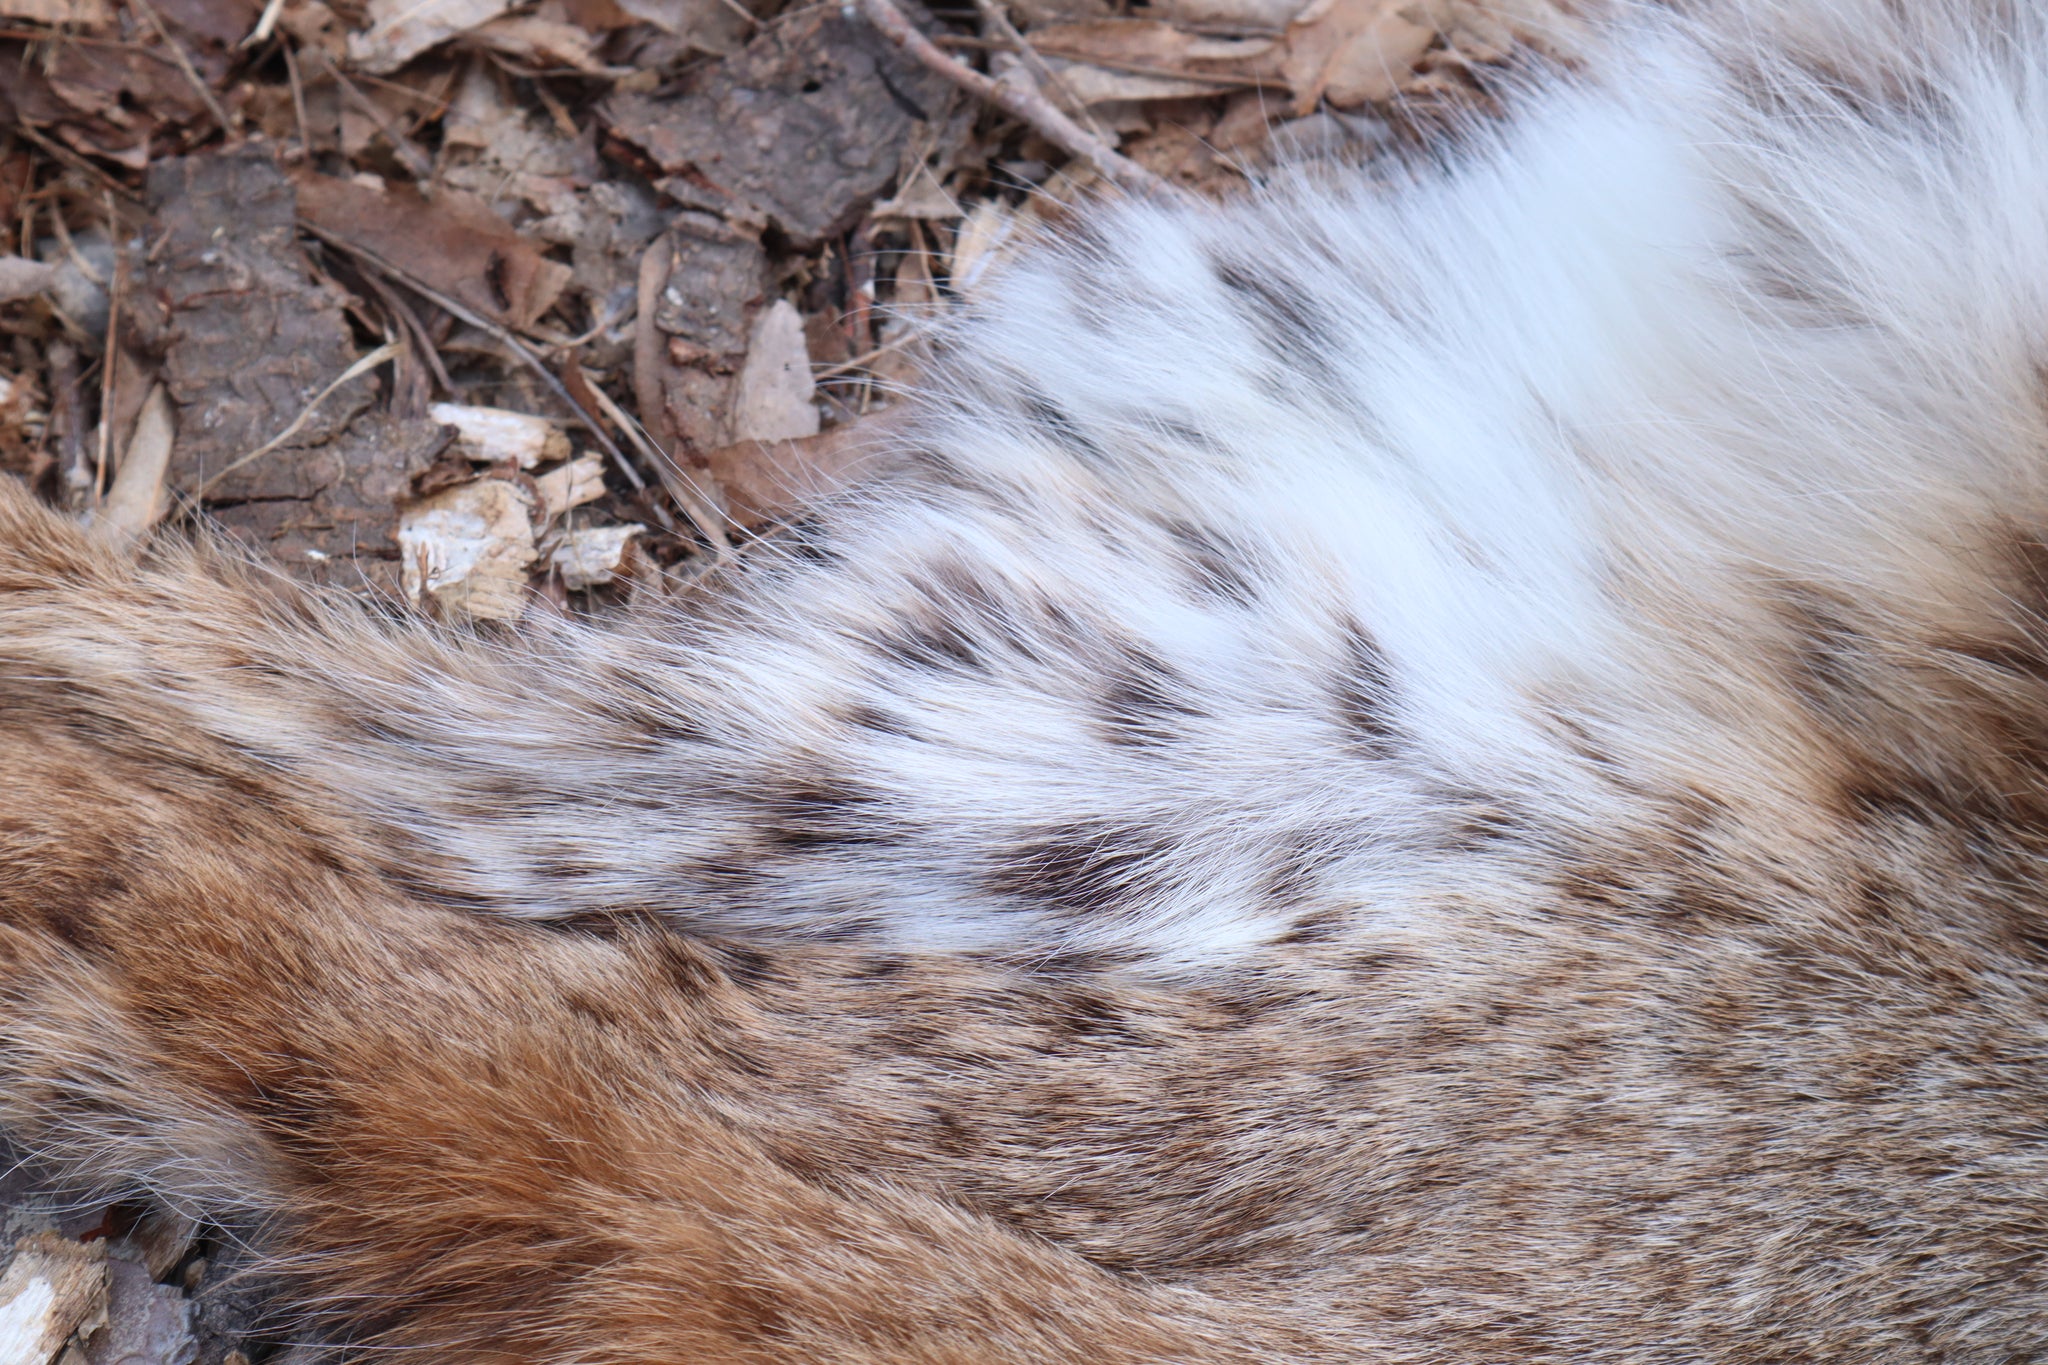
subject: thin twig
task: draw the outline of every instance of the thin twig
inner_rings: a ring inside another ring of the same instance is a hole
[[[663,480],[668,492],[695,527],[713,547],[715,553],[723,557],[732,545],[724,529],[724,519],[696,487],[694,481],[680,465],[660,451],[646,434],[643,427],[628,414],[598,385],[589,385],[593,397],[605,413],[656,468],[674,475]]]
[[[1169,200],[1183,200],[1189,196],[1148,170],[1120,154],[1103,139],[1088,132],[1046,99],[1021,66],[993,79],[945,53],[917,30],[892,0],[858,0],[861,11],[885,37],[922,64],[972,94],[1002,109],[1069,153],[1094,165],[1107,179],[1127,189]]]
[[[233,128],[227,113],[199,73],[181,44],[169,32],[149,0],[129,0],[131,7],[141,14],[163,44],[223,134],[232,134]]]
[[[281,46],[286,68],[302,159],[312,157],[307,110],[301,76],[292,45],[288,41]]]
[[[238,46],[245,50],[259,46],[270,37],[278,21],[284,6],[284,0],[266,0],[265,6],[256,25],[247,37],[242,40]]]
[[[194,501],[202,500],[222,479],[275,450],[299,432],[325,401],[348,382],[397,357],[404,348],[403,341],[393,341],[383,345],[357,359],[310,401],[284,430],[253,450],[237,458],[202,482],[191,496]]]
[[[412,336],[418,354],[425,362],[435,382],[443,394],[453,396],[456,391],[437,349],[419,318],[393,286],[374,273],[364,273],[361,278],[397,320],[402,328]]]
[[[975,0],[985,25],[1010,45],[1009,50],[1033,68],[1039,81],[1053,86],[1072,99],[1074,92],[1014,25],[1000,0]],[[1104,130],[1085,105],[1075,101],[1087,130],[1098,137],[1104,137]]]
[[[116,379],[118,367],[120,313],[126,279],[126,255],[118,243],[120,229],[118,221],[112,217],[112,199],[108,195],[109,231],[116,241],[113,275],[109,286],[109,310],[103,357],[100,414],[93,492],[95,505],[101,499],[106,482],[115,413]]]
[[[326,75],[336,83],[343,94],[373,123],[392,145],[394,153],[415,180],[424,183],[433,178],[433,161],[402,131],[391,122],[377,104],[319,48],[310,49],[318,59]]]
[[[580,422],[636,491],[646,488],[645,480],[598,420],[583,409],[557,375],[510,330],[486,318],[368,249],[344,240],[302,217],[300,228],[353,258],[360,264],[406,286],[460,320],[492,336],[538,376]]]

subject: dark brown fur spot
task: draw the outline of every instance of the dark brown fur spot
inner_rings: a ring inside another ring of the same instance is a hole
[[[1395,691],[1389,667],[1379,645],[1362,624],[1350,619],[1340,624],[1344,649],[1334,693],[1339,720],[1365,751],[1372,756],[1385,756],[1392,748],[1398,734],[1394,721]]]
[[[984,881],[991,893],[1032,903],[1061,914],[1084,916],[1110,915],[1155,891],[1167,845],[1159,832],[1102,821],[1079,821],[1032,831],[994,862]]]
[[[1120,648],[1097,707],[1107,739],[1113,744],[1129,747],[1150,747],[1172,743],[1186,735],[1181,722],[1206,713],[1186,697],[1187,684],[1177,671],[1154,654],[1132,643]]]
[[[1241,606],[1250,606],[1257,600],[1258,591],[1250,555],[1243,547],[1233,544],[1217,532],[1182,519],[1171,519],[1162,524],[1183,554],[1198,592],[1205,596],[1219,599]]]

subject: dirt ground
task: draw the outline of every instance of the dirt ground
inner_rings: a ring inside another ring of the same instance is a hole
[[[1279,162],[1356,156],[1488,109],[1502,72],[1569,53],[1579,23],[1566,0],[962,0],[928,11],[911,0],[269,0],[0,0],[0,469],[120,541],[161,527],[213,527],[290,574],[445,621],[516,623],[533,612],[601,612],[645,594],[671,595],[838,481],[918,370],[919,339],[1015,253],[1097,193],[1230,196]],[[138,1206],[65,1203],[0,1150],[0,1339],[28,1341],[21,1365],[179,1365],[307,1359],[262,1315],[262,1284],[237,1271],[239,1235]]]

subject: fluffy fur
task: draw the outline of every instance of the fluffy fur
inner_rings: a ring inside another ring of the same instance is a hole
[[[2020,0],[1763,0],[1623,10],[1584,58],[1432,164],[1299,185],[1229,209],[1113,208],[1019,267],[948,341],[908,437],[783,541],[755,548],[687,610],[608,632],[562,625],[498,647],[374,619],[169,545],[138,571],[15,493],[0,508],[0,1128],[68,1175],[259,1221],[326,1340],[478,1361],[2008,1361],[2048,1351],[2048,91],[2048,15]]]

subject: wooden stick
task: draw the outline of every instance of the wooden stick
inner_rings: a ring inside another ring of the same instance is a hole
[[[1109,180],[1131,191],[1171,200],[1189,200],[1189,195],[1117,152],[1105,140],[1088,132],[1046,99],[1021,66],[995,79],[975,70],[941,50],[914,27],[893,0],[860,0],[860,10],[878,31],[913,58],[966,91],[1014,116],[1066,151],[1092,164]]]

